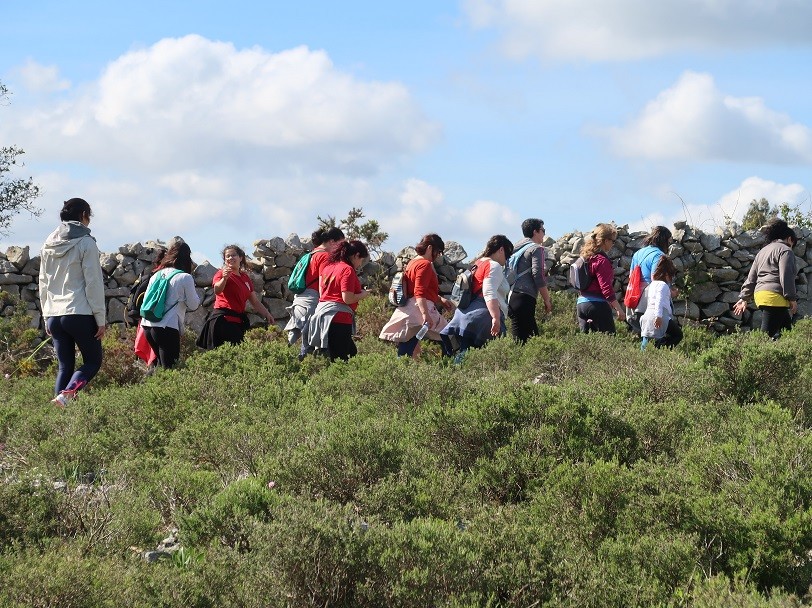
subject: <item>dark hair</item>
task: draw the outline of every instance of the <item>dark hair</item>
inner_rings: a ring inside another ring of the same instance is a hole
[[[512,255],[514,248],[512,242],[504,235],[494,235],[487,241],[484,252],[478,257],[489,257],[501,248],[504,247],[506,259]]]
[[[164,257],[161,264],[161,268],[165,268],[169,267],[179,269],[188,273],[192,273],[192,267],[191,250],[188,244],[184,242],[182,243],[176,243],[171,246]]]
[[[225,246],[222,250],[221,255],[225,262],[225,255],[227,250],[232,249],[237,253],[240,258],[240,268],[245,268],[246,262],[246,254],[244,250],[239,246],[235,244],[230,244]]]
[[[653,245],[665,253],[667,253],[670,239],[672,238],[672,234],[670,230],[663,226],[655,226],[644,240],[643,245],[648,246]]]
[[[666,255],[660,256],[660,258],[652,274],[652,280],[664,280],[668,278],[674,279],[677,271],[674,262]]]
[[[544,230],[544,223],[541,219],[535,218],[530,218],[523,221],[521,227],[522,233],[525,238],[531,238],[538,229]]]
[[[797,242],[797,237],[793,229],[789,227],[786,221],[777,217],[769,220],[762,230],[769,243],[778,239],[783,240],[791,236],[793,242]]]
[[[63,203],[63,207],[60,213],[60,221],[81,221],[85,216],[90,217],[92,213],[90,205],[84,199],[78,198],[71,198]]]
[[[345,240],[330,254],[328,259],[330,263],[334,263],[340,261],[351,264],[350,260],[351,256],[358,254],[363,258],[369,257],[369,253],[365,244],[360,241],[356,240],[347,241]]]
[[[328,241],[340,241],[345,239],[345,236],[343,232],[340,228],[334,226],[330,228],[319,228],[311,234],[311,240],[314,246],[319,246]]]
[[[430,233],[423,236],[419,243],[415,247],[416,252],[420,255],[424,255],[426,252],[429,246],[432,246],[435,254],[441,254],[445,248],[444,242],[440,236],[434,233]]]

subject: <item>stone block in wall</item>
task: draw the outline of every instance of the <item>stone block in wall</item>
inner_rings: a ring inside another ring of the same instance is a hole
[[[468,255],[464,248],[458,243],[454,241],[445,241],[445,249],[444,256],[447,261],[452,264],[461,263],[467,259]]]
[[[443,265],[437,268],[438,277],[440,280],[445,279],[449,280],[453,283],[455,281],[458,274],[457,269],[450,265]]]
[[[733,328],[741,324],[741,322],[739,319],[729,316],[721,316],[716,318],[716,322],[724,326],[725,330],[728,331]]]
[[[749,263],[753,261],[755,257],[755,254],[743,249],[737,251],[733,254],[732,258],[737,259],[743,262]]]
[[[809,265],[803,258],[796,257],[795,261],[796,263],[796,267],[797,271],[801,272],[802,271]]]
[[[704,283],[695,284],[691,287],[689,298],[691,302],[706,304],[715,301],[722,292],[721,288],[713,282],[706,282]]]
[[[280,237],[275,237],[267,240],[267,247],[273,254],[277,255],[285,252],[286,248],[286,244],[284,240]]]
[[[20,290],[21,298],[26,302],[39,302],[38,295],[38,283],[34,282],[25,285],[21,285]]]
[[[117,298],[110,298],[107,304],[107,323],[123,323],[125,315],[125,303]]]
[[[10,284],[8,285],[4,285],[0,288],[0,292],[6,293],[18,299],[21,295],[20,286],[16,284]]]
[[[686,317],[693,320],[699,320],[701,312],[699,306],[692,302],[684,300],[675,300],[673,303],[673,312],[676,317]]]
[[[104,253],[100,255],[100,263],[103,271],[108,275],[112,274],[119,264],[119,261],[116,256],[117,255]]]
[[[248,272],[251,279],[254,291],[261,294],[264,288],[264,278],[261,273],[253,272]],[[211,285],[211,282],[208,284]]]
[[[706,306],[701,307],[701,311],[703,316],[707,318],[712,317],[718,317],[725,313],[730,312],[730,304],[723,302],[716,301],[711,303]]]
[[[29,248],[28,246],[23,247],[15,246],[11,246],[6,251],[5,258],[15,266],[18,270],[22,270],[27,264],[30,259]]]
[[[393,253],[389,252],[382,252],[381,256],[378,258],[377,262],[388,268],[394,267],[396,263],[396,259]]]
[[[808,248],[807,243],[803,240],[799,240],[793,249],[793,251],[797,257],[804,257]]]
[[[730,238],[728,239],[723,239],[722,244],[723,246],[728,248],[735,252],[743,248],[738,244],[734,238]]]
[[[733,291],[725,291],[719,296],[719,301],[723,302],[727,304],[732,304],[736,302],[739,298],[739,293],[740,289]]]
[[[297,257],[290,253],[282,253],[277,255],[274,261],[275,265],[285,267],[292,269],[295,265],[298,260]]]
[[[105,297],[110,298],[118,297],[122,297],[127,298],[130,292],[130,287],[125,286],[121,287],[111,288],[109,287],[105,289]]]
[[[269,280],[280,279],[280,278],[289,276],[291,272],[290,268],[281,267],[277,266],[266,266],[263,272],[264,279]]]
[[[711,280],[717,283],[726,283],[736,281],[739,277],[739,271],[729,267],[724,267],[720,268],[714,268],[710,270]]]
[[[291,233],[285,241],[287,248],[291,249],[295,251],[303,251],[304,249],[301,241],[297,233]]]
[[[439,285],[439,289],[440,293],[445,295],[451,293],[455,281],[447,280],[440,279]]]
[[[21,274],[29,275],[34,277],[38,277],[39,273],[40,265],[40,256],[35,256],[29,260],[29,261],[21,271]]]
[[[765,243],[766,239],[765,235],[759,230],[750,230],[737,235],[734,239],[730,239],[741,247],[747,249],[757,247],[759,247]]]
[[[707,265],[712,266],[724,266],[728,263],[724,259],[718,256],[714,253],[706,251],[703,255],[703,259]]]
[[[286,294],[286,281],[279,279],[270,281],[264,283],[262,293],[269,298],[273,298],[284,299]]]
[[[734,269],[741,269],[745,266],[744,265],[741,261],[736,258],[731,256],[731,257],[727,259],[727,263]]]
[[[263,303],[269,311],[275,320],[285,319],[289,318],[290,314],[287,308],[290,305],[287,301],[274,298],[263,298]]]
[[[14,285],[12,284],[23,285],[32,282],[33,278],[29,275],[25,275],[13,273],[0,273],[0,285]]]
[[[18,270],[14,264],[9,261],[5,260],[0,260],[0,273],[7,274],[13,274],[18,272]]]
[[[145,248],[140,242],[132,244],[126,244],[120,247],[119,248],[119,253],[125,256],[136,258],[144,254]]]
[[[704,249],[701,243],[697,241],[691,240],[687,240],[683,242],[683,246],[688,252],[693,253],[703,253]]]
[[[246,267],[251,271],[259,273],[262,273],[264,267],[264,263],[258,259],[252,258],[246,258]]]
[[[726,260],[732,256],[733,252],[729,247],[721,247],[714,251],[713,252],[714,254],[721,258]]]
[[[195,287],[211,287],[214,276],[218,269],[213,266],[208,262],[205,262],[197,266],[193,272]]]
[[[189,312],[188,310],[185,316],[185,325],[196,334],[199,334],[202,329],[206,319],[208,312],[204,307],[200,306],[196,310]]]
[[[701,244],[703,248],[707,251],[711,252],[721,247],[721,243],[722,239],[721,236],[716,234],[702,233],[699,238]]]

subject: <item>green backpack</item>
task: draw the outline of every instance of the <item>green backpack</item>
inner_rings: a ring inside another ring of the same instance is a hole
[[[171,273],[165,275],[162,270],[157,271],[150,282],[143,299],[140,311],[141,316],[148,321],[155,322],[162,320],[166,313],[178,303],[176,302],[167,309],[165,307],[168,288],[171,278],[184,271],[175,268]]]
[[[295,294],[300,294],[306,290],[309,286],[306,282],[306,274],[313,251],[304,254],[298,261],[293,269],[288,281],[288,290]]]

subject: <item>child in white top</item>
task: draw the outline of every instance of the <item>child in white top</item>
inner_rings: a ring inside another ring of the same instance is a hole
[[[650,339],[654,339],[657,346],[661,345],[660,343],[665,337],[673,316],[671,286],[676,274],[676,269],[672,261],[666,256],[661,256],[652,275],[652,281],[646,288],[647,307],[640,320],[642,341],[641,347],[643,350]]]

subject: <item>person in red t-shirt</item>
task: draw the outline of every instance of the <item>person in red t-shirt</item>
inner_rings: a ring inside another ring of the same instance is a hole
[[[379,338],[398,343],[398,356],[411,356],[416,359],[420,353],[420,345],[416,335],[424,323],[428,325],[427,339],[441,341],[439,333],[448,323],[440,313],[437,307],[442,306],[453,309],[453,303],[440,295],[438,276],[433,264],[444,252],[444,243],[440,236],[432,233],[424,236],[414,248],[418,255],[409,262],[404,271],[404,277],[407,300],[405,304],[395,309],[390,319],[381,331]]]
[[[311,234],[311,241],[314,246],[311,255],[306,272],[305,279],[306,288],[302,293],[295,295],[291,304],[287,309],[290,313],[289,319],[284,329],[288,334],[288,342],[291,346],[302,336],[303,330],[306,326],[318,303],[319,295],[319,277],[322,267],[326,264],[329,255],[345,238],[343,231],[337,227],[330,228],[319,228]],[[308,350],[308,345],[303,338],[299,358],[303,359]]]
[[[367,248],[361,241],[343,241],[329,256],[328,263],[321,269],[320,280],[320,293],[319,304],[332,303],[348,306],[353,311],[333,311],[327,334],[327,347],[331,360],[338,358],[346,360],[358,353],[353,340],[354,312],[359,301],[370,294],[362,288],[357,272],[363,265],[369,256]],[[314,317],[319,315],[318,306]],[[314,319],[316,326],[319,319]]]
[[[266,319],[269,324],[273,324],[275,320],[255,292],[253,282],[246,270],[246,254],[242,248],[233,244],[225,247],[222,252],[224,264],[213,276],[213,287],[215,298],[213,311],[209,316],[198,340],[198,345],[204,348],[214,348],[224,343],[239,344],[243,339],[245,332],[250,324],[245,311],[249,301],[254,311]]]

